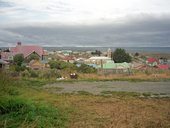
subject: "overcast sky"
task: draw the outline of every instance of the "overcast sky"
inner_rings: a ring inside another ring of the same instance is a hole
[[[34,44],[46,46],[91,46],[134,47],[144,46],[147,47],[156,47],[163,46],[165,47],[170,46],[170,0],[0,0],[0,46],[15,46],[16,42],[19,41],[23,42],[25,44]]]

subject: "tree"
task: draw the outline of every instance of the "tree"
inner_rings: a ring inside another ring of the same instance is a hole
[[[23,54],[16,54],[13,59],[14,63],[18,66],[22,66],[21,65],[24,60],[24,58]]]
[[[120,63],[127,62],[128,63],[132,61],[132,60],[131,56],[127,53],[126,52],[124,49],[118,48],[113,52],[112,56],[112,60],[113,59],[115,63]]]
[[[135,56],[138,57],[139,55],[138,51],[137,53],[136,51]]]
[[[53,69],[60,69],[60,63],[57,61],[52,60],[52,61],[49,62],[50,68]]]

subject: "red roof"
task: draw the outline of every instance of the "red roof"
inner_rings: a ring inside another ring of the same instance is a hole
[[[160,64],[156,66],[160,69],[169,69],[169,65],[161,64]]]
[[[44,52],[43,48],[39,46],[33,46],[29,45],[31,46],[22,45],[18,45],[15,47],[10,49],[11,52],[13,56],[17,54],[23,54],[24,56],[24,58],[28,56],[32,53],[35,52],[40,56],[42,56]]]
[[[158,60],[154,58],[148,58],[147,60],[149,63],[158,62]]]

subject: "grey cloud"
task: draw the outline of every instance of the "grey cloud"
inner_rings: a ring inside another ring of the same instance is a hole
[[[2,0],[0,0],[0,8],[11,7],[15,6],[14,5],[14,4],[10,2],[6,2]]]
[[[28,43],[33,43],[42,45],[59,46],[102,46],[125,47],[133,47],[146,46],[150,47],[169,46],[170,48],[170,18],[165,17],[159,18],[147,17],[143,17],[143,19],[134,19],[124,23],[112,23],[103,25],[85,26],[77,26],[51,25],[49,24],[44,26],[36,25],[21,27],[5,28],[0,31],[0,42],[11,42],[11,44],[15,45],[16,41],[20,40],[20,41]]]

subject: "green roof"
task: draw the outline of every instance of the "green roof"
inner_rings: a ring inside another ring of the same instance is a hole
[[[103,65],[103,69],[119,69],[126,68],[130,68],[130,64],[125,62],[123,63],[115,63],[112,61],[108,61],[104,64]],[[101,65],[99,65],[98,68],[101,68]]]

